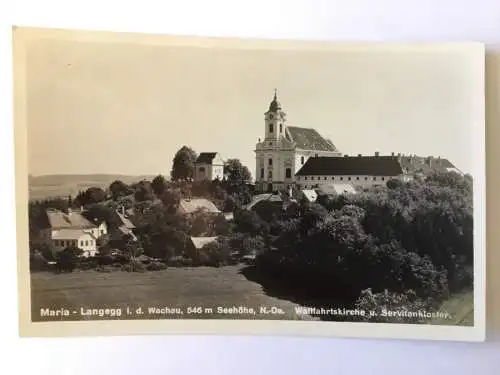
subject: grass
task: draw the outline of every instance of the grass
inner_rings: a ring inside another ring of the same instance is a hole
[[[137,319],[188,318],[205,319],[209,318],[228,319],[236,318],[255,319],[265,319],[308,320],[313,318],[306,316],[297,316],[294,309],[296,305],[291,302],[267,296],[260,285],[247,280],[240,272],[241,266],[229,266],[222,268],[171,268],[161,271],[138,273],[130,273],[119,271],[108,273],[100,273],[96,271],[78,271],[67,274],[33,273],[31,277],[32,311],[32,321],[104,319],[97,316],[83,316],[78,313],[81,308],[100,308],[121,309],[125,312],[128,307],[133,311],[142,307],[143,315],[122,315],[120,319]],[[146,313],[149,307],[166,307],[181,307],[184,314],[160,315]],[[254,308],[256,314],[217,314],[217,307],[241,307]],[[57,309],[64,308],[71,312],[70,317],[41,317],[40,310],[45,308]],[[281,309],[285,314],[266,314],[259,311],[261,305],[268,308],[275,307]],[[188,308],[213,308],[212,315],[207,311],[201,314],[188,314]]]

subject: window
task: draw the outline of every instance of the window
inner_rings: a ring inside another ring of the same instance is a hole
[[[104,233],[104,229],[101,229],[100,232],[101,235],[105,234]]]
[[[300,181],[300,176],[299,177],[298,175],[297,180]]]
[[[340,180],[343,180],[343,177],[340,177]]]
[[[381,180],[384,181],[385,179],[385,177],[382,177]]]
[[[261,179],[265,178],[264,177],[264,168],[261,168],[260,173]]]
[[[291,168],[286,168],[285,174],[286,178],[291,178]]]
[[[88,240],[85,241],[85,246],[88,246]]]
[[[272,166],[273,165],[273,161],[272,158],[269,158],[268,163],[269,166]]]
[[[335,177],[333,175],[331,179],[334,180],[335,180]]]
[[[348,180],[351,181],[351,177],[348,177]]]
[[[315,157],[318,157],[318,154],[315,154]]]
[[[269,123],[269,132],[272,133],[273,133],[274,129],[272,122],[270,125]]]
[[[306,177],[304,177],[305,180],[309,180],[308,179],[307,175]]]
[[[359,180],[360,179],[358,175],[356,178],[356,180]]]
[[[302,155],[301,159],[301,163],[303,166],[304,162],[304,158]]]
[[[282,129],[282,124],[280,124],[280,134],[283,130]]]
[[[376,177],[373,177],[373,181],[376,181]]]
[[[205,167],[199,167],[199,172],[205,172]]]
[[[271,179],[272,179],[272,171],[268,171],[268,178]]]
[[[327,177],[325,175],[324,180],[327,180]]]
[[[368,179],[368,177],[365,177],[365,181],[369,180]]]

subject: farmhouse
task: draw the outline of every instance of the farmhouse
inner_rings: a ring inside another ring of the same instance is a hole
[[[81,212],[75,211],[69,209],[65,212],[49,208],[46,212],[49,224],[49,228],[44,231],[45,238],[51,241],[56,249],[61,249],[68,246],[75,246],[84,251],[84,256],[94,256],[97,248],[97,239],[107,233],[107,226],[104,221],[97,224],[90,221],[83,216]]]
[[[194,180],[197,181],[209,180],[210,181],[217,179],[222,180],[224,176],[224,161],[217,152],[202,152],[198,157],[195,162],[194,175]]]
[[[263,140],[259,139],[255,149],[256,157],[255,190],[265,192],[287,189],[295,182],[295,174],[306,162],[310,157],[321,156],[333,157],[342,155],[330,140],[323,138],[315,129],[292,126],[287,126],[287,116],[278,100],[276,90],[274,96],[265,115],[265,135]]]
[[[81,249],[84,257],[95,256],[97,249],[97,239],[92,235],[94,234],[78,229],[60,229],[62,230],[55,231],[52,238],[53,243],[55,248],[59,250],[72,246]]]

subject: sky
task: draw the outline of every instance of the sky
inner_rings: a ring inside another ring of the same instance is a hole
[[[470,50],[456,47],[408,47],[332,45],[327,48],[299,48],[288,44],[282,48],[241,41],[237,43],[191,43],[189,38],[176,40],[157,38],[152,43],[147,37],[87,38],[76,33],[64,38],[33,38],[26,43],[26,115],[28,131],[29,174],[91,174],[102,173],[140,175],[169,174],[175,152],[185,144],[198,152],[219,152],[223,158],[238,158],[255,174],[254,149],[258,139],[264,137],[264,115],[276,89],[290,126],[310,127],[329,138],[343,154],[401,153],[444,157],[469,174],[474,168],[471,154],[475,147],[474,136],[481,119],[483,86],[477,57]]]

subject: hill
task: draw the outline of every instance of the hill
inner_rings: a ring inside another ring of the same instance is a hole
[[[42,199],[52,197],[59,197],[71,195],[74,197],[80,190],[84,190],[90,187],[94,187],[107,188],[114,180],[120,180],[127,184],[134,183],[144,179],[151,180],[154,176],[143,175],[139,176],[104,174],[93,174],[91,175],[53,175],[29,176],[29,197],[31,200]]]

